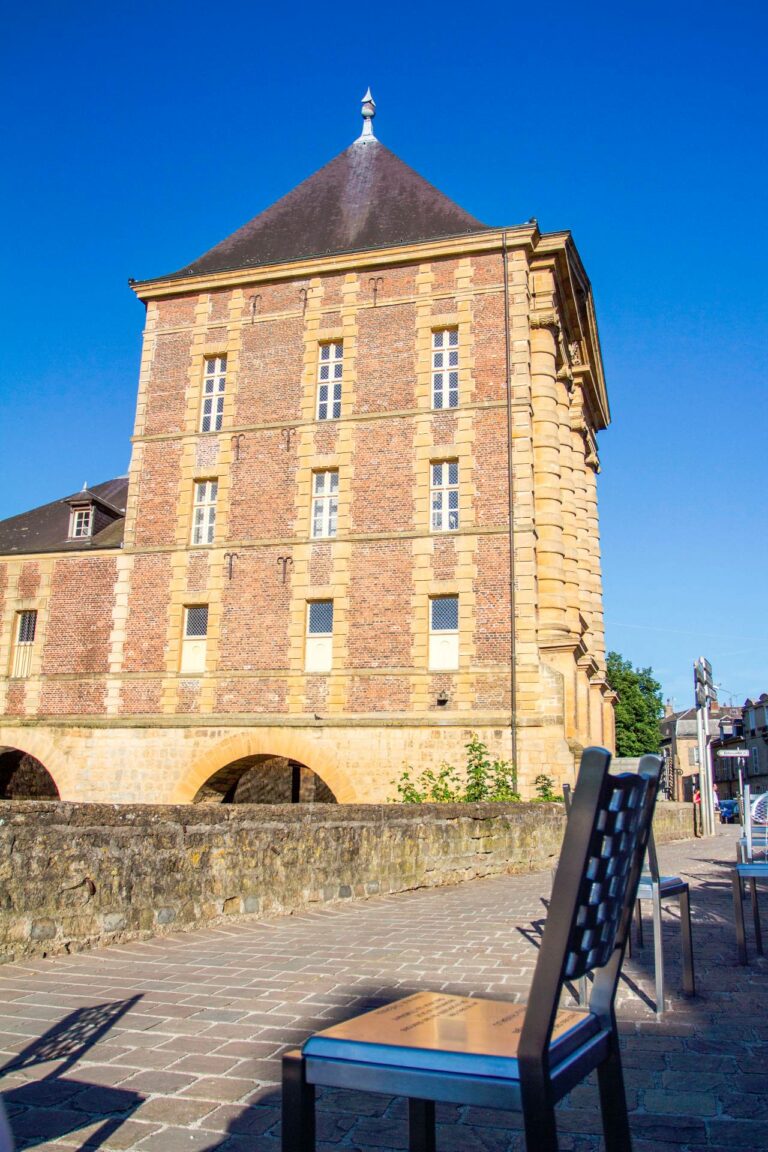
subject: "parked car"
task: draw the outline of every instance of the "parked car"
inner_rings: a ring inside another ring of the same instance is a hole
[[[739,811],[737,799],[721,799],[719,805],[720,819],[721,823],[730,824],[739,822]]]

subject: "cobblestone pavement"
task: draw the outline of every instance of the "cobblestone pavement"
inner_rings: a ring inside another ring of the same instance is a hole
[[[543,873],[476,881],[457,887],[345,903],[281,919],[249,922],[52,959],[0,967],[0,1081],[20,1149],[140,1149],[146,1152],[279,1152],[279,1055],[313,1031],[390,997],[423,988],[524,999],[535,961],[551,876]],[[664,911],[669,1007],[660,1021],[654,1014],[650,924],[644,947],[626,964],[618,1002],[635,1152],[766,1149],[768,1137],[768,961],[755,955],[750,932],[750,966],[738,967],[728,869],[735,856],[736,829],[722,828],[717,838],[665,847],[661,853],[664,869],[691,879],[698,994],[694,1000],[681,999],[677,908],[673,900]],[[407,1147],[404,1102],[352,1092],[326,1091],[319,1100],[319,1152],[341,1149],[383,1152]],[[439,1152],[510,1152],[522,1148],[518,1116],[495,1110],[439,1107]],[[586,1152],[602,1148],[595,1085],[591,1080],[575,1090],[558,1109],[562,1148]]]

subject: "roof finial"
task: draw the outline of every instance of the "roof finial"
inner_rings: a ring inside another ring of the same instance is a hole
[[[372,125],[372,121],[375,114],[376,106],[369,87],[362,101],[363,130],[358,140],[365,140],[375,139]]]

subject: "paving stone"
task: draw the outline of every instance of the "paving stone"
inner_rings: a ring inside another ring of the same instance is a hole
[[[279,1152],[279,1056],[317,1028],[422,988],[524,1000],[535,963],[551,877],[543,875],[499,877],[449,888],[355,901],[264,922],[255,921],[0,968],[0,1060],[23,1062],[2,1080],[20,1147],[79,1149],[244,1152]],[[635,1152],[720,1152],[764,1148],[768,1122],[765,1077],[768,1007],[765,994],[768,959],[756,956],[750,937],[750,966],[738,966],[727,870],[734,858],[734,834],[715,838],[661,848],[664,870],[691,877],[698,998],[680,998],[679,925],[676,914],[663,914],[668,988],[667,1012],[655,1018],[650,923],[645,944],[626,964],[617,1002]],[[359,1092],[318,1092],[318,1152],[394,1152],[407,1146],[405,1102]],[[516,1113],[456,1106],[439,1106],[439,1152],[522,1152],[521,1118]],[[595,1078],[564,1100],[558,1110],[561,1152],[603,1152]],[[94,1043],[81,1035],[65,1059],[33,1061],[53,1051],[46,1039],[71,1013],[135,996],[143,998]]]

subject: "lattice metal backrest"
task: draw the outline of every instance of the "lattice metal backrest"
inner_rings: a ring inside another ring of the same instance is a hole
[[[564,976],[569,979],[577,979],[587,972],[605,965],[612,956],[639,838],[643,830],[643,817],[649,782],[643,775],[605,776],[589,845],[587,862],[579,890],[576,913],[568,942]]]

